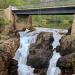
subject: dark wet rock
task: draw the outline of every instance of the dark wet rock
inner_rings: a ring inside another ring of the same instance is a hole
[[[8,53],[3,51],[0,51],[0,75],[18,75],[17,71],[18,65],[17,61],[13,59],[12,60],[11,54]]]
[[[13,30],[11,26],[12,25],[6,25],[2,31],[1,30],[0,39],[0,75],[18,75],[17,70],[17,61],[12,59],[14,56],[16,51],[19,46],[19,37],[18,32],[16,36],[15,34],[16,34]],[[16,64],[15,65],[15,63],[16,63]]]
[[[39,69],[42,70],[40,69],[45,69],[46,68],[47,70],[49,63],[49,59],[51,58],[52,54],[52,47],[53,49],[52,44],[54,40],[53,38],[53,34],[48,32],[41,32],[37,37],[36,43],[35,44],[31,44],[30,48],[29,52],[30,50],[27,62],[27,66],[28,65],[35,68],[35,70]],[[41,74],[39,75],[43,75],[45,74]]]
[[[47,69],[48,68],[44,69],[46,68],[42,69],[44,68],[40,69],[35,69],[34,71],[35,75],[37,72],[37,75],[46,75]]]
[[[67,30],[69,31],[65,34],[67,35],[71,35],[71,32],[72,26]]]
[[[9,53],[2,51],[0,51],[0,75],[8,75],[8,69],[7,69],[9,62],[8,64],[8,60],[12,59],[11,58],[11,55]]]
[[[11,59],[14,57],[16,51],[19,46],[19,38],[20,37],[16,36],[11,35],[14,37],[10,37],[10,36],[6,34],[5,36],[5,33],[1,35],[0,46],[0,75],[18,75],[17,72],[17,63],[15,66],[15,60]],[[12,65],[13,63],[13,67]],[[6,31],[6,33],[7,33],[7,32]],[[11,61],[12,60],[14,61]],[[11,64],[11,62],[12,62],[12,63]],[[13,68],[14,68],[14,69],[13,70]],[[11,72],[11,70],[12,70],[12,71]]]
[[[60,41],[60,47],[59,45],[56,49],[58,53],[59,51],[62,56],[69,54],[73,52],[75,52],[75,35],[66,35],[68,36],[63,36]]]
[[[73,53],[63,56],[58,60],[57,65],[61,70],[62,71],[62,75],[66,75],[64,74],[68,75],[71,74],[69,75],[75,74],[75,53]]]
[[[8,75],[18,75],[18,62],[16,60],[12,59],[8,60],[9,64],[8,65]]]
[[[61,47],[59,46],[57,46],[56,49],[57,52],[60,52]]]
[[[59,51],[62,56],[58,61],[57,66],[61,69],[62,73],[62,75],[70,75],[75,74],[75,35],[66,35],[68,36],[63,36],[60,41],[60,47],[59,45],[56,49],[58,53]]]

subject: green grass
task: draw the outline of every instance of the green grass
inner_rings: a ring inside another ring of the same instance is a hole
[[[53,1],[44,3],[40,3],[41,0],[34,0],[30,1],[24,0],[0,0],[1,5],[0,3],[0,9],[5,8],[6,8],[10,5],[16,6],[20,6],[18,8],[22,9],[23,8],[23,9],[36,8],[40,8],[49,7],[62,6],[75,6],[75,0],[63,0],[55,1],[57,0]],[[27,6],[25,6],[25,5],[26,5]],[[24,7],[23,7],[23,6],[24,6]]]
[[[32,19],[33,17],[33,26],[38,27],[52,28],[66,29],[70,28],[72,24],[73,20],[73,15],[33,15]]]
[[[25,4],[23,8],[23,5],[21,8],[21,6],[17,8],[21,9],[25,9],[38,8],[42,8],[51,7],[64,6],[75,6],[75,0],[65,0],[53,1],[49,2],[51,1],[45,3],[44,1],[44,3],[40,3],[40,0],[36,1],[38,0],[31,0],[33,1],[29,3],[29,6],[27,3],[25,7]]]

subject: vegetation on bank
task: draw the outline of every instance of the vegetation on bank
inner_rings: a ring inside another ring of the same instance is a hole
[[[70,28],[73,22],[73,15],[35,15],[31,18],[33,18],[33,26],[38,27],[42,27],[51,28],[55,28],[68,29]]]
[[[24,1],[22,0],[0,0],[1,5],[0,3],[0,9],[3,9],[9,7],[10,5],[14,6],[17,5],[15,6],[22,5],[24,4]]]
[[[8,24],[8,21],[6,20],[5,19],[3,12],[4,14],[4,10],[0,10],[0,27],[4,26]]]

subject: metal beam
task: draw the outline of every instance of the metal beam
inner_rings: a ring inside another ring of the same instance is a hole
[[[70,6],[72,7],[69,6],[67,7],[54,7],[50,8],[52,7],[48,8],[38,9],[33,9],[19,10],[12,10],[13,13],[18,14],[32,15],[63,15],[74,14],[75,12],[75,6]]]

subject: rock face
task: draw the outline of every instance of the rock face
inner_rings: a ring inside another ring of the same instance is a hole
[[[19,46],[19,37],[15,35],[14,35],[11,33],[9,33],[9,30],[8,29],[5,33],[5,31],[1,34],[0,45],[0,75],[18,75],[17,71],[18,65],[17,67],[18,63],[17,61],[12,59],[14,56],[16,51]],[[11,34],[11,36],[9,35],[10,34]]]
[[[17,65],[18,65],[16,60],[13,60],[10,54],[6,52],[2,51],[0,51],[0,75],[18,75],[17,72]],[[11,60],[12,60],[12,61],[11,62]],[[10,68],[9,69],[9,67],[10,67]]]
[[[63,36],[60,41],[60,45],[61,46],[57,47],[57,52],[61,52],[59,53],[63,56],[69,54],[73,52],[75,52],[75,35],[66,35],[68,36]]]
[[[57,51],[61,53],[60,54],[63,56],[58,60],[57,66],[61,69],[62,73],[62,75],[70,75],[75,74],[75,35],[69,35],[62,37],[62,39],[60,41],[60,45],[61,46],[57,47]]]
[[[68,75],[71,74],[69,75],[75,74],[75,53],[71,53],[71,54],[63,56],[58,60],[57,66],[59,66],[62,71],[62,75],[66,75],[64,74]]]
[[[12,57],[14,57],[16,51],[19,46],[19,39],[20,38],[15,37],[11,38],[5,41],[3,41],[2,45],[3,51],[4,51],[11,54]]]
[[[54,40],[52,35],[54,34],[47,32],[41,32],[37,37],[36,43],[31,45],[30,48],[29,52],[30,50],[27,62],[27,66],[28,65],[35,68],[35,72],[34,70],[35,73],[41,73],[38,75],[45,75],[46,73],[46,71],[48,67],[49,63],[49,59],[51,58],[52,54],[52,43]]]
[[[10,59],[10,55],[8,53],[2,52],[0,50],[0,75],[8,75],[8,71],[7,68],[8,62],[6,62]]]
[[[8,75],[18,75],[18,70],[17,72],[18,68],[18,62],[16,60],[12,59],[8,60],[9,64],[8,65],[8,69],[7,67],[8,71]]]

